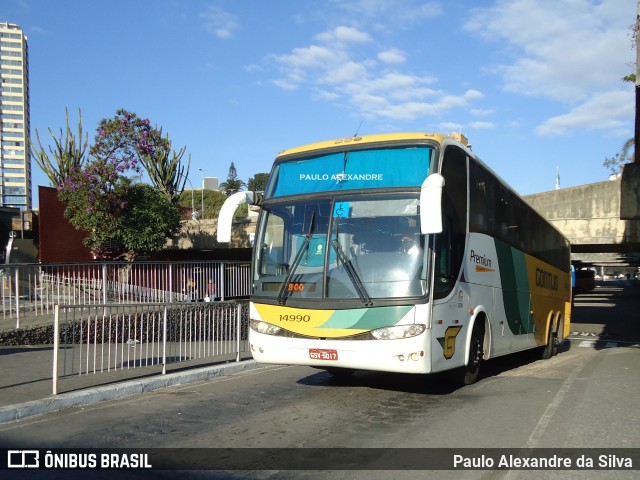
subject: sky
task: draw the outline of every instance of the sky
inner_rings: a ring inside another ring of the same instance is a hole
[[[610,172],[601,164],[618,153],[634,131],[634,85],[621,79],[636,71],[632,29],[638,8],[634,0],[228,0],[108,0],[2,0],[0,21],[18,24],[29,38],[31,138],[38,132],[45,147],[52,144],[49,128],[59,137],[68,110],[73,132],[80,116],[91,143],[100,118],[112,118],[123,107],[163,129],[177,150],[184,146],[191,163],[186,188],[201,188],[203,176],[226,179],[232,161],[242,181],[269,170],[278,151],[318,141],[360,135],[402,131],[461,132],[469,138],[473,151],[522,195],[554,190],[559,176],[561,189],[608,180]],[[33,161],[34,206],[38,206],[37,185],[50,185],[49,180]]]

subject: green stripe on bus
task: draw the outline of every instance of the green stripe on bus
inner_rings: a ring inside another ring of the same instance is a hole
[[[370,330],[382,327],[394,325],[401,319],[411,310],[412,306],[398,306],[394,307],[381,307],[372,309],[340,310],[335,311],[327,321],[327,322],[317,328],[328,328]]]
[[[520,334],[533,333],[534,327],[530,312],[530,289],[525,254],[517,250],[496,238],[495,243],[498,260],[503,299],[508,326],[513,334]]]

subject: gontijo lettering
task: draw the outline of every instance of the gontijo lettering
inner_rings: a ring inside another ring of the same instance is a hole
[[[551,273],[540,268],[536,268],[536,286],[546,289],[557,291],[558,289],[558,276]]]

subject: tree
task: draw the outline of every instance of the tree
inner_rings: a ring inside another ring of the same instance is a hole
[[[134,113],[120,108],[113,119],[102,119],[99,124],[94,144],[91,149],[91,155],[95,157],[113,157],[125,162],[140,162],[147,173],[153,185],[175,203],[183,190],[189,173],[190,156],[186,168],[181,163],[186,147],[181,148],[178,152],[172,151],[172,145],[168,136],[162,137],[162,129],[152,128],[149,119],[141,119]]]
[[[233,162],[231,162],[228,173],[227,181],[221,183],[219,187],[225,194],[225,195],[229,196],[243,189],[241,188],[247,185],[237,177],[237,172],[235,166]]]
[[[139,254],[144,254],[159,250],[180,228],[180,209],[178,202],[181,180],[184,170],[180,162],[184,151],[170,153],[172,143],[156,128],[151,128],[149,120],[138,118],[136,114],[120,109],[114,118],[101,120],[97,128],[94,145],[90,149],[90,158],[83,166],[77,165],[72,168],[70,174],[58,185],[59,197],[66,205],[65,215],[74,227],[87,233],[83,243],[88,246],[97,258],[108,259],[124,258],[130,262]],[[154,186],[133,183],[133,179],[141,174],[142,166],[146,167]]]
[[[255,177],[250,178],[248,182],[247,187],[249,191],[265,191],[269,177],[269,173],[258,173],[253,176]]]
[[[80,168],[84,165],[86,151],[88,144],[88,134],[85,134],[84,141],[83,140],[81,111],[79,109],[78,134],[77,139],[72,132],[69,125],[68,109],[65,109],[66,119],[66,132],[63,140],[62,128],[60,131],[60,137],[56,138],[51,129],[48,130],[55,144],[55,149],[49,146],[49,152],[54,161],[52,161],[44,147],[42,145],[38,130],[36,128],[36,136],[38,143],[38,149],[31,143],[31,150],[33,158],[50,180],[52,186],[62,185],[76,168]]]
[[[629,138],[624,144],[621,150],[614,157],[610,158],[605,158],[603,165],[604,167],[609,169],[613,175],[620,173],[624,164],[629,163],[634,161],[635,155],[633,148],[634,148],[634,138]]]
[[[177,202],[170,199],[162,192],[148,185],[142,184],[135,184],[130,191],[125,212],[122,217],[120,237],[126,252],[134,252],[138,254],[147,254],[163,249],[168,239],[178,233],[181,227],[181,210]]]

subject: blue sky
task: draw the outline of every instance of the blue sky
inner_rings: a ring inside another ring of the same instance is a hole
[[[28,36],[30,52],[31,135],[38,130],[44,143],[50,143],[49,127],[57,133],[65,123],[65,108],[69,109],[72,128],[81,109],[84,127],[92,141],[98,121],[125,107],[164,129],[177,149],[184,145],[191,156],[190,182],[198,189],[204,175],[226,179],[231,161],[244,182],[256,173],[268,172],[278,151],[311,142],[360,134],[400,131],[461,131],[469,138],[475,152],[522,195],[554,189],[558,168],[562,188],[607,180],[609,173],[602,165],[605,158],[614,156],[633,134],[634,88],[620,78],[635,71],[635,52],[630,35],[637,5],[631,0],[333,0],[318,1],[268,0],[219,1],[133,0],[3,0],[0,20],[19,24]],[[50,184],[34,162],[33,186]]]

